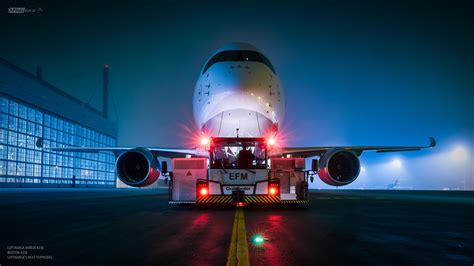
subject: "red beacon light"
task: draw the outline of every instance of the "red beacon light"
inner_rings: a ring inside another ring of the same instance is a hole
[[[204,187],[203,187],[199,190],[199,194],[202,196],[207,196],[208,194],[208,189]]]
[[[203,136],[205,137],[201,137],[200,143],[202,144],[200,145],[206,146],[210,144],[210,138]]]
[[[277,193],[277,189],[275,187],[271,187],[269,190],[269,194],[271,195],[275,195]]]
[[[278,179],[273,179],[268,182],[268,194],[272,196],[280,195],[279,194],[279,190],[280,180]]]
[[[273,137],[269,137],[267,140],[267,144],[270,146],[274,146],[276,143],[276,139]]]
[[[204,181],[198,181],[197,184],[196,191],[196,195],[199,197],[204,197],[209,195],[209,192],[208,183]]]

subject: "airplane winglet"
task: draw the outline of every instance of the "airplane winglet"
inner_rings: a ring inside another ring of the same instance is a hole
[[[437,144],[436,140],[434,139],[436,138],[430,137],[429,138],[430,141],[429,148],[432,148],[436,146]]]

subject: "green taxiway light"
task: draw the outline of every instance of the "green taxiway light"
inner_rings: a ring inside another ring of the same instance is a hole
[[[264,237],[260,235],[257,234],[253,236],[252,237],[251,239],[254,245],[262,245],[265,241]]]

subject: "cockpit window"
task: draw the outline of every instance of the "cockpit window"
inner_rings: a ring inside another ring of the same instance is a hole
[[[239,50],[235,50],[233,51],[224,51],[217,54],[212,57],[206,65],[203,70],[203,74],[214,64],[218,62],[231,61],[244,61],[259,62],[264,64],[271,69],[271,71],[275,74],[274,68],[268,59],[263,55],[255,51]]]

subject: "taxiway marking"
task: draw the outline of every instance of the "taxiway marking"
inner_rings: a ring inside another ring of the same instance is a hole
[[[237,208],[236,211],[234,221],[232,234],[227,261],[227,265],[229,266],[246,265],[250,265],[249,260],[249,256],[247,242],[247,236],[245,224],[245,220],[243,208]]]

